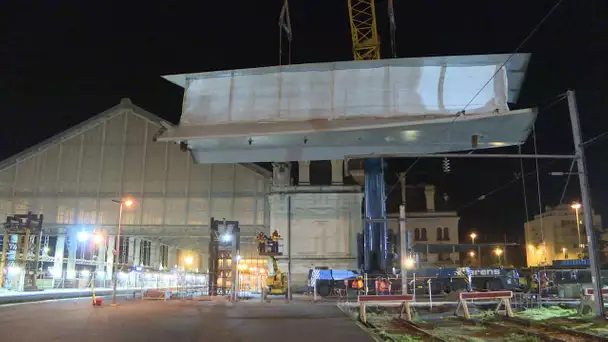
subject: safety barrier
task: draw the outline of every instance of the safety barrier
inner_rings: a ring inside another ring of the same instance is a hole
[[[591,313],[595,311],[594,300],[595,302],[594,293],[594,288],[584,288],[582,292],[582,296],[581,301],[577,310],[578,315],[585,315]],[[608,294],[608,289],[602,289],[601,291],[603,298]]]
[[[459,295],[459,301],[455,313],[457,315],[459,310],[462,306],[465,319],[470,319],[470,315],[467,301],[479,300],[490,301],[499,300],[498,306],[496,307],[495,311],[498,312],[504,303],[506,314],[509,317],[513,317],[513,313],[511,305],[511,300],[513,297],[513,291],[490,291],[486,292],[461,292]]]
[[[410,321],[412,319],[410,303],[414,299],[413,295],[363,295],[358,297],[358,301],[360,309],[360,319],[363,323],[367,323],[366,314],[366,308],[368,304],[375,305],[381,305],[387,303],[402,303],[399,317],[401,318],[405,311],[405,316],[406,320]]]

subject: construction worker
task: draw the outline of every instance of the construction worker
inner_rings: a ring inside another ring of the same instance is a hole
[[[277,230],[274,230],[271,236],[272,244],[272,252],[274,253],[278,253],[278,251],[280,235]]]
[[[258,242],[258,249],[259,253],[265,253],[266,251],[266,243],[267,237],[263,232],[259,232],[256,237]]]
[[[363,289],[363,280],[361,276],[357,276],[357,278],[352,282],[351,287],[356,290],[359,295]]]

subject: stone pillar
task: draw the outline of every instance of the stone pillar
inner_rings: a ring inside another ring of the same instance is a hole
[[[68,244],[68,255],[66,275],[66,279],[74,279],[76,276],[76,255],[78,244],[77,236],[76,231],[72,229],[73,230],[68,230],[68,237],[69,235]]]
[[[107,243],[106,260],[106,266],[105,279],[107,280],[111,280],[113,276],[113,271],[114,255],[113,253],[115,248],[116,236],[112,235],[110,235],[109,234]]]
[[[65,244],[66,239],[65,235],[58,235],[57,238],[55,248],[53,271],[53,277],[63,277],[63,263]]]
[[[142,264],[140,254],[141,256],[141,239],[135,238],[134,241],[134,248],[133,261],[133,265],[138,266]]]
[[[310,161],[300,161],[298,162],[299,174],[299,178],[298,185],[310,185]]]
[[[430,212],[434,212],[435,210],[435,186],[433,185],[426,185],[425,187],[426,207],[427,211]]]
[[[273,186],[287,186],[291,185],[291,163],[273,163]]]
[[[344,164],[344,160],[332,160],[331,163],[332,185],[342,185],[343,183]]]

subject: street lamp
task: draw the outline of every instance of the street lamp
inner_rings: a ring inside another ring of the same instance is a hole
[[[113,253],[114,254],[113,265],[113,281],[112,306],[116,307],[117,305],[116,301],[117,279],[118,275],[117,268],[117,259],[119,254],[120,248],[120,236],[121,232],[122,218],[123,209],[126,205],[127,208],[131,207],[134,203],[134,201],[130,199],[125,199],[121,200],[113,200],[111,201],[120,205],[119,210],[119,214],[117,230],[116,242],[119,246],[115,246]]]
[[[580,230],[579,209],[582,207],[580,203],[579,203],[576,202],[571,205],[571,208],[575,210],[576,220],[577,233],[578,243],[579,248],[583,248],[582,247],[581,239]]]
[[[191,256],[186,256],[184,260],[187,265],[189,266],[193,264],[193,257]]]
[[[503,254],[503,250],[499,248],[496,248],[494,251],[494,253],[498,256],[499,264],[501,264],[501,255]]]
[[[475,244],[475,240],[477,236],[477,234],[473,232],[473,233],[470,234],[471,240],[472,240],[472,244]]]
[[[470,251],[469,254],[470,257],[473,258],[475,257],[475,252],[474,251]]]

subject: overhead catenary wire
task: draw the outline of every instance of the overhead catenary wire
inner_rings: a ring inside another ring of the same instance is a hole
[[[450,130],[454,123],[460,116],[465,114],[466,110],[496,76],[512,58],[534,35],[547,20],[555,11],[565,0],[559,0],[548,12],[531,31],[520,43],[515,49],[488,80],[465,106],[462,110],[457,113],[449,124],[448,127],[439,134],[438,135],[434,142],[436,142],[439,138]],[[421,158],[417,158],[408,168],[406,171],[406,174],[419,162]]]

